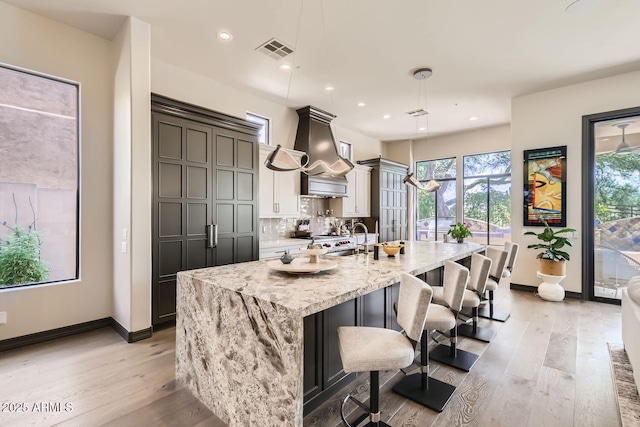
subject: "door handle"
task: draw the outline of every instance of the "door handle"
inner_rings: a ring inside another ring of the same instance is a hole
[[[207,227],[207,248],[213,248],[217,247],[218,241],[218,239],[217,224],[208,224]]]

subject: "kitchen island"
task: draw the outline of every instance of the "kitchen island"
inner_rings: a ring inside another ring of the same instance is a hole
[[[442,267],[446,260],[460,260],[484,249],[481,245],[466,243],[407,242],[405,254],[388,257],[380,250],[380,260],[373,260],[373,254],[331,258],[339,265],[332,270],[311,275],[292,275],[270,269],[267,261],[255,261],[178,273],[176,340],[176,378],[220,418],[231,426],[261,425],[266,426],[303,426],[304,321],[306,317],[397,283],[402,272],[418,275]]]

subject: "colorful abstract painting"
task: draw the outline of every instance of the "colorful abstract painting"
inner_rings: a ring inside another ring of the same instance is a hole
[[[543,226],[542,217],[549,225],[562,227],[566,226],[566,146],[548,148],[524,151],[524,226]]]

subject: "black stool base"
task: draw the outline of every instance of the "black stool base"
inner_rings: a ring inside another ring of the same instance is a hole
[[[351,423],[352,427],[392,427],[386,423],[381,421],[376,424],[369,421],[370,415],[368,414],[362,414],[355,422]]]
[[[441,412],[445,407],[455,392],[455,387],[451,385],[432,378],[428,378],[428,389],[422,389],[422,374],[417,374],[408,376],[404,378],[394,386],[393,391],[398,394],[412,400],[436,411]]]
[[[475,364],[479,358],[479,356],[473,353],[458,349],[457,348],[455,357],[451,357],[451,347],[441,344],[429,352],[429,358],[440,363],[468,372]]]
[[[472,325],[465,324],[458,326],[458,335],[474,339],[488,343],[490,343],[493,338],[497,333],[493,330],[488,328],[476,327],[476,333],[474,334]]]
[[[510,313],[501,312],[494,310],[493,315],[494,316],[490,316],[490,311],[488,307],[483,307],[479,309],[478,313],[479,317],[504,322],[510,317]]]

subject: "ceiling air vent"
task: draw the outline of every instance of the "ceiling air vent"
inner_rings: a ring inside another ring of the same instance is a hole
[[[407,114],[413,117],[418,117],[429,114],[427,111],[421,108],[415,110],[409,111],[405,114]]]
[[[293,53],[293,49],[282,42],[274,38],[263,44],[256,48],[257,51],[264,53],[269,56],[277,60],[284,58],[292,53]]]

